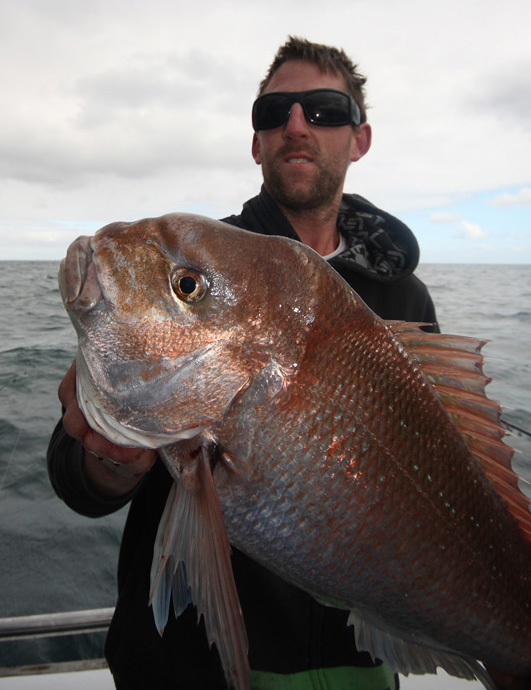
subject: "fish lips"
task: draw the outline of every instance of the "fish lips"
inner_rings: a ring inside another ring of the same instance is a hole
[[[93,259],[93,250],[92,237],[80,236],[68,248],[66,257],[60,262],[59,275],[59,287],[64,304],[67,310],[91,310],[104,298],[102,293]]]

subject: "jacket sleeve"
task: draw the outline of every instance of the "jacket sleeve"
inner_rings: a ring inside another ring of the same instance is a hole
[[[74,511],[85,516],[95,518],[105,516],[118,510],[128,503],[135,494],[138,488],[126,495],[118,498],[108,497],[103,496],[94,491],[86,479],[84,472],[84,448],[81,442],[68,435],[65,431],[61,419],[56,426],[51,437],[47,452],[47,463],[49,476],[53,487],[57,495]]]
[[[423,320],[425,323],[434,324],[429,328],[424,329],[437,333],[441,331],[437,320],[436,311],[434,304],[430,295],[427,292],[427,296],[425,308],[425,314]]]

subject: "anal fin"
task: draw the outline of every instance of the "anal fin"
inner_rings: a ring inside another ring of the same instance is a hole
[[[354,625],[356,649],[369,652],[373,658],[382,660],[395,672],[406,676],[410,674],[436,674],[438,666],[452,676],[469,680],[476,679],[483,683],[487,690],[498,690],[496,686],[482,665],[474,659],[460,656],[454,652],[441,647],[433,647],[418,641],[407,640],[397,636],[394,632],[367,622],[359,612],[351,611],[348,621],[349,625]]]

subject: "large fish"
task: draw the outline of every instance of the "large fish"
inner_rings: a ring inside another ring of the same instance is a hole
[[[246,636],[230,565],[230,543],[322,602],[351,611],[357,644],[402,673],[431,673],[440,665],[451,674],[489,681],[480,663],[520,676],[531,676],[531,522],[529,508],[510,466],[512,450],[502,442],[498,405],[485,398],[479,340],[424,333],[417,325],[382,322],[317,254],[295,241],[252,234],[203,217],[175,214],[133,223],[115,223],[72,244],[59,272],[63,299],[79,336],[77,363],[78,400],[91,426],[122,445],[157,448],[175,480],[157,535],[152,572],[152,603],[157,627],[162,632],[168,616],[172,588],[176,616],[192,599],[205,618],[209,640],[218,647],[227,679],[239,690],[250,687]]]

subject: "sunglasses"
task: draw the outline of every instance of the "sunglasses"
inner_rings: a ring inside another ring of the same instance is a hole
[[[333,89],[317,89],[303,92],[273,92],[261,96],[254,102],[252,110],[252,122],[254,131],[273,129],[281,126],[288,120],[293,104],[298,102],[302,107],[306,120],[312,124],[327,127],[337,127],[352,124],[358,127],[361,121],[360,109],[352,97],[347,93]]]

